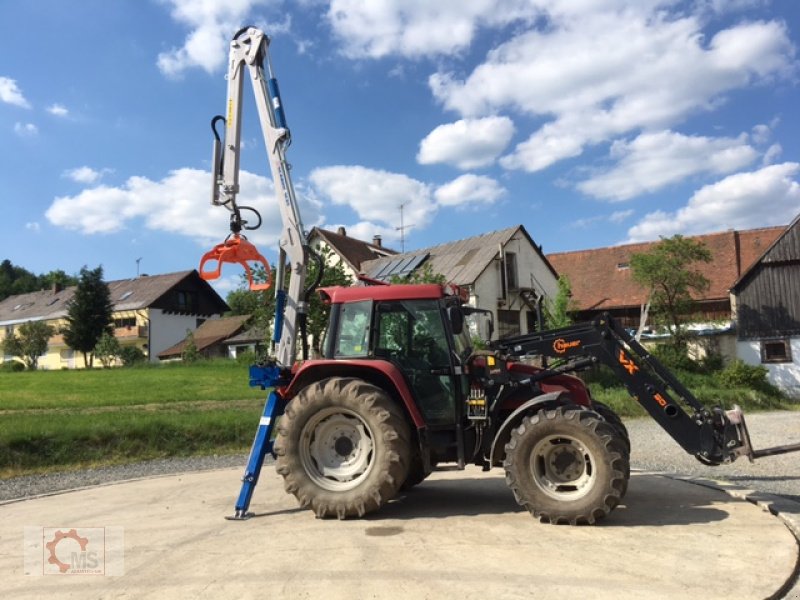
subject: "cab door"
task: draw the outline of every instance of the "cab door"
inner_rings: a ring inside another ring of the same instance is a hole
[[[380,302],[376,304],[373,342],[375,356],[392,361],[404,374],[412,390],[419,408],[429,426],[451,426],[458,421],[457,400],[459,393],[459,383],[456,379],[445,316],[440,303],[435,300],[402,300]]]

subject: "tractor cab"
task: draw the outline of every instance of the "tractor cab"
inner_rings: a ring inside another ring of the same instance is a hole
[[[471,343],[460,306],[464,298],[451,287],[429,284],[321,289],[320,293],[332,306],[329,329],[324,346],[324,358],[330,360],[362,359],[385,361],[400,373],[408,385],[426,426],[434,429],[438,426],[451,427],[463,418],[462,407],[468,388],[462,379],[466,362],[471,352]]]

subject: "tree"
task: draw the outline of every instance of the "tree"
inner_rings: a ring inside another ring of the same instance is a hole
[[[550,299],[546,299],[543,309],[545,325],[548,329],[564,327],[573,323],[573,319],[569,315],[570,311],[574,310],[573,305],[571,287],[570,283],[567,277],[563,275],[558,277],[556,297]]]
[[[6,354],[19,357],[28,369],[35,370],[38,365],[39,357],[47,352],[49,339],[53,336],[55,329],[43,321],[29,321],[18,327],[19,337],[15,333],[3,339],[3,349]]]
[[[309,307],[307,319],[307,333],[311,338],[312,348],[317,354],[321,354],[322,341],[328,324],[331,307],[323,303],[318,294],[314,293],[309,300]],[[323,275],[318,287],[341,286],[350,286],[353,282],[352,277],[346,272],[342,261],[331,261],[332,251],[325,245],[316,250],[323,263]],[[316,278],[318,271],[318,266],[314,260],[309,266],[307,281],[312,283]]]
[[[114,335],[104,331],[93,351],[95,357],[99,359],[104,368],[108,368],[112,366],[115,361],[121,354],[121,346],[118,340]]]
[[[63,331],[64,341],[70,348],[83,354],[85,365],[90,368],[93,366],[94,350],[104,332],[112,336],[113,332],[111,325],[113,306],[111,301],[109,288],[103,280],[103,269],[99,265],[96,269],[90,270],[86,267],[81,268],[79,281],[73,297],[68,306],[67,324]]]
[[[250,324],[259,329],[268,332],[275,313],[275,303],[274,290],[258,291],[254,292],[249,290],[247,277],[243,274],[241,278],[241,287],[228,293],[226,300],[231,309],[227,315],[251,315]],[[256,265],[253,269],[253,281],[257,283],[263,283],[267,280],[264,268]],[[275,270],[273,267],[271,275],[274,286],[275,278]]]
[[[631,255],[630,266],[633,279],[649,290],[651,309],[655,323],[665,326],[671,335],[674,346],[682,346],[686,341],[685,323],[694,303],[693,295],[700,295],[708,289],[710,281],[695,268],[696,263],[709,263],[712,259],[712,254],[703,243],[676,235],[670,238],[664,238],[647,252]]]
[[[27,293],[50,288],[57,282],[62,288],[69,286],[76,285],[78,281],[76,277],[67,275],[63,270],[55,270],[43,275],[37,275],[21,267],[13,265],[10,260],[6,259],[0,263],[0,301],[10,296]]]
[[[187,333],[184,347],[181,353],[181,358],[183,362],[189,363],[193,363],[202,357],[197,347],[192,330],[187,330]]]
[[[241,287],[227,294],[226,301],[231,308],[229,315],[253,315],[250,324],[264,331],[266,338],[270,338],[273,324],[276,304],[273,289],[260,292],[253,292],[248,289],[249,282],[243,274]],[[310,296],[307,317],[307,332],[310,337],[313,350],[320,354],[323,335],[327,326],[330,310],[315,293]],[[323,262],[323,275],[318,287],[337,286],[351,286],[353,281],[341,262],[332,260],[332,251],[326,247],[321,247],[316,250]],[[306,279],[307,285],[316,279],[318,268],[317,262],[312,260],[309,264]],[[254,267],[253,272],[253,281],[260,283],[267,281],[263,267]],[[291,276],[290,269],[286,269],[286,289]],[[272,273],[273,286],[275,283],[275,269]]]

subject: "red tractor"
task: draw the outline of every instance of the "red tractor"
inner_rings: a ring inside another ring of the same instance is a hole
[[[457,287],[436,285],[366,285],[318,290],[331,309],[322,359],[307,360],[306,316],[308,301],[320,279],[305,287],[309,259],[318,259],[307,244],[285,154],[291,139],[277,84],[268,59],[269,39],[258,29],[246,26],[234,35],[230,48],[227,113],[212,120],[214,135],[212,203],[230,210],[231,235],[203,257],[199,273],[208,280],[219,276],[222,262],[242,263],[250,276],[249,260],[270,266],[241,232],[258,227],[261,219],[255,208],[237,205],[243,77],[249,71],[283,222],[275,284],[276,307],[271,361],[251,368],[251,384],[271,390],[253,444],[233,519],[245,519],[266,453],[273,453],[287,491],[321,517],[360,517],[381,507],[401,490],[422,482],[437,465],[501,467],[518,502],[534,515],[552,523],[592,523],[614,510],[628,489],[630,442],[624,425],[613,411],[592,399],[582,381],[568,374],[601,362],[613,370],[639,403],[685,450],[710,465],[800,449],[800,444],[758,451],[752,449],[740,409],[706,408],[612,318],[495,341],[488,350],[475,350],[466,317],[483,311],[470,307]],[[558,367],[536,368],[521,360],[530,355],[557,361]],[[296,341],[303,343],[303,363],[296,363]],[[255,215],[256,225],[243,220],[242,213]],[[252,289],[262,290],[269,285],[251,280]],[[224,137],[215,130],[218,122],[225,122]],[[205,269],[207,262],[216,261],[217,269]]]

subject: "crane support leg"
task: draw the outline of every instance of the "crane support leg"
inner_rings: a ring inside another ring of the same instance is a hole
[[[235,515],[225,518],[229,520],[246,520],[253,516],[248,510],[254,490],[258,482],[259,476],[267,453],[272,453],[273,447],[272,435],[277,420],[283,413],[286,402],[273,387],[268,396],[251,449],[246,468],[243,476],[241,489],[235,507]],[[251,386],[268,387],[276,381],[271,372],[272,368],[251,367]],[[268,371],[270,375],[264,376]]]

